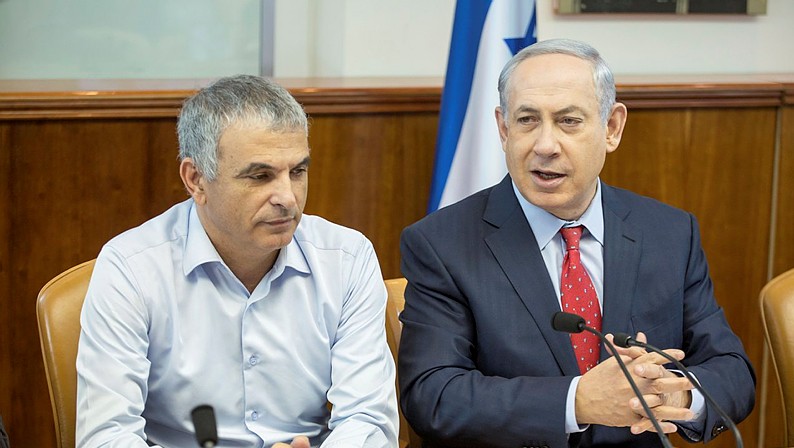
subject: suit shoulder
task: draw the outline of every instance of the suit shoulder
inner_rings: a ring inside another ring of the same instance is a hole
[[[430,231],[448,229],[471,223],[479,222],[482,218],[491,188],[488,188],[467,197],[457,202],[437,210],[429,214],[418,221],[408,226],[406,229],[426,231]]]
[[[678,223],[689,226],[694,217],[691,213],[684,210],[662,202],[656,199],[638,194],[624,189],[609,186],[608,188],[621,203],[626,205],[630,211],[629,219],[637,221],[648,222],[656,226],[663,221],[667,225]]]

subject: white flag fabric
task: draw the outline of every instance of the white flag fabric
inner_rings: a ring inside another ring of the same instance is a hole
[[[499,182],[507,172],[493,109],[499,104],[497,86],[499,73],[510,58],[523,48],[536,42],[535,0],[458,0],[456,10],[441,106],[434,170],[428,212],[432,211],[458,201],[475,192]]]

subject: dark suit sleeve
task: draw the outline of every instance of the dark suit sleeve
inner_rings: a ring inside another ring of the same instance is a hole
[[[9,443],[9,439],[4,427],[2,419],[2,417],[0,417],[0,448],[9,448],[10,444]]]
[[[716,303],[705,257],[701,244],[697,221],[691,215],[691,237],[690,253],[684,285],[684,317],[683,348],[686,354],[684,362],[722,409],[737,422],[745,419],[754,406],[755,394],[755,374],[739,339],[729,327],[722,309]],[[726,429],[725,423],[716,410],[707,405],[703,440],[707,442]]]
[[[453,259],[448,252],[441,255],[420,229],[415,226],[403,231],[401,243],[403,273],[408,280],[405,309],[400,318],[404,324],[398,360],[402,410],[416,432],[428,439],[443,439],[444,445],[522,446],[531,445],[568,446],[564,425],[566,395],[572,378],[557,374],[540,377],[491,375],[478,368],[478,351],[478,338],[487,336],[477,332],[500,331],[489,325],[480,329],[466,293],[477,290],[469,284],[483,280],[475,275],[466,275],[466,266],[473,266],[470,260]],[[446,239],[436,236],[436,243]],[[512,346],[521,347],[517,340]],[[510,358],[503,362],[510,365]]]

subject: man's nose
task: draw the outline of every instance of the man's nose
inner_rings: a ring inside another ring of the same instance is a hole
[[[272,185],[273,189],[270,200],[273,205],[277,205],[289,210],[294,210],[297,205],[297,199],[293,187],[293,181],[290,176],[288,174],[279,176],[273,181]]]
[[[549,123],[543,123],[540,128],[538,135],[534,145],[533,151],[540,156],[549,157],[559,153],[559,143],[553,125]]]

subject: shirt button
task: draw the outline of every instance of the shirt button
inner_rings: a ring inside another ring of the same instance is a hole
[[[251,415],[252,420],[254,421],[258,420],[259,416],[258,412],[257,411],[253,411]]]
[[[258,362],[258,358],[256,355],[252,355],[249,359],[249,360],[250,365],[256,365]]]

